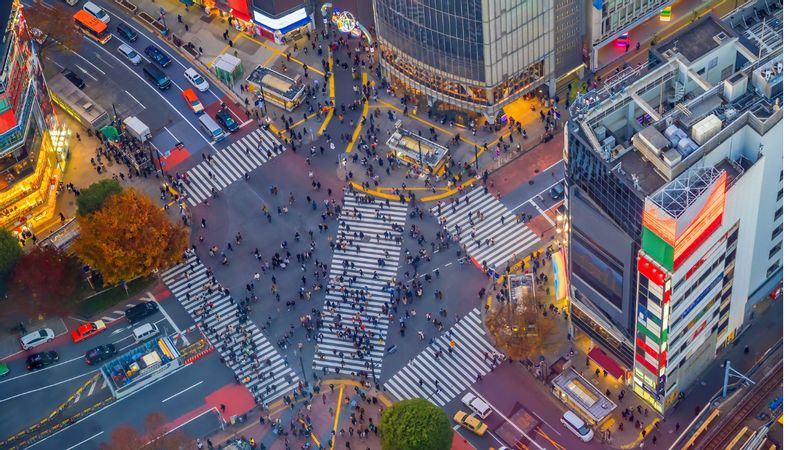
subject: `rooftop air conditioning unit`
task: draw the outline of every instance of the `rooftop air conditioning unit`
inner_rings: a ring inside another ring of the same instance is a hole
[[[716,43],[719,44],[728,39],[728,35],[724,32],[719,32],[721,33],[716,34],[713,38]]]

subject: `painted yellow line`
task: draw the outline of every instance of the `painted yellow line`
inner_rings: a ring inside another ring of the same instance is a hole
[[[331,74],[329,80],[329,96],[331,100],[332,106],[329,110],[319,129],[318,134],[322,135],[324,131],[327,127],[334,114],[336,102],[335,101],[335,94],[334,75],[332,69],[330,72]],[[333,59],[329,50],[328,61],[328,67],[331,68],[333,63]]]
[[[341,404],[343,395],[344,387],[343,385],[340,385],[336,412],[334,426],[332,432],[332,437],[331,441],[332,443],[331,450],[333,450],[335,446],[335,441],[338,429],[339,418],[341,411]]]
[[[369,106],[368,95],[364,101],[364,105],[361,119],[359,120],[354,132],[351,140],[348,145],[346,149],[346,153],[350,153],[361,131],[363,122],[367,119]],[[366,72],[362,72],[361,75],[362,82],[362,86],[367,83],[368,79]]]
[[[415,120],[440,131],[450,136],[454,136],[456,134],[434,123],[430,122],[415,115],[408,114],[408,116]],[[385,106],[393,109],[402,113],[403,110],[393,105],[381,100],[378,100],[379,103]],[[477,145],[476,143],[467,138],[463,137],[462,136],[461,140],[471,145]]]
[[[269,63],[277,56],[277,53],[272,53],[265,61],[263,64],[263,67],[269,67]]]
[[[479,180],[481,178],[476,176],[466,181],[456,188],[449,189],[442,193],[436,194],[419,199],[419,201],[424,202],[437,201],[455,194]]]
[[[218,57],[213,58],[206,64],[208,68],[212,67],[215,60],[224,54],[231,48],[230,46],[226,44],[224,48],[222,50],[217,56]]]
[[[314,113],[310,115],[305,119],[303,119],[290,125],[290,129],[292,129],[309,120],[317,116],[320,113]],[[287,133],[286,129],[279,132],[282,135]]]
[[[308,70],[310,70],[324,77],[325,73],[314,67],[310,66],[307,65]],[[290,60],[302,66],[304,64],[306,64],[302,61],[298,60],[293,57],[290,57]]]
[[[390,200],[400,200],[400,197],[398,195],[390,194],[385,194],[379,191],[367,188],[366,188],[360,184],[355,182],[351,182],[350,185],[356,189],[365,193],[378,197]]]

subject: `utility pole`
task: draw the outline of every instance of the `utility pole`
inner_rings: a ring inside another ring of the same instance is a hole
[[[723,386],[722,391],[722,399],[726,399],[728,394],[728,389],[730,381],[731,374],[738,380],[743,380],[747,383],[756,384],[745,375],[737,371],[731,367],[730,360],[725,360],[725,369]]]

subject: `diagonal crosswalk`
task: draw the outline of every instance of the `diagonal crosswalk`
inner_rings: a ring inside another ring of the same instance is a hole
[[[188,183],[184,181],[184,187],[189,205],[194,206],[212,196],[212,188],[219,192],[234,182],[244,177],[245,174],[257,168],[266,162],[282,153],[285,149],[284,145],[270,132],[261,128],[257,128],[249,133],[217,152],[212,153],[210,160],[204,160],[192,168],[188,170]]]
[[[266,405],[297,387],[299,379],[296,373],[291,370],[285,357],[279,354],[257,326],[250,320],[238,314],[238,306],[216,281],[211,273],[196,256],[192,255],[185,262],[163,272],[161,277],[165,284],[182,305],[194,318],[195,322],[204,321],[211,329],[205,334],[215,349],[222,355],[226,355],[226,362],[236,375],[247,387],[259,403]],[[241,332],[235,330],[237,325],[241,325]]]
[[[404,367],[384,383],[384,388],[398,399],[425,398],[442,407],[478,380],[477,375],[484,376],[492,369],[491,355],[495,355],[495,350],[485,337],[486,333],[482,326],[479,309],[475,308],[458,322],[447,332],[437,337],[433,344],[429,345]]]
[[[352,375],[380,376],[386,334],[389,323],[384,308],[390,302],[391,294],[386,288],[395,276],[399,265],[403,231],[407,215],[407,205],[399,202],[389,202],[349,192],[345,194],[342,211],[339,217],[336,245],[333,252],[328,285],[326,291],[326,304],[313,365],[314,369]]]
[[[458,239],[466,248],[468,255],[474,258],[478,263],[498,272],[502,272],[508,262],[515,258],[524,256],[541,239],[524,224],[520,223],[512,212],[496,198],[479,186],[458,199],[458,203],[453,202],[447,205],[436,205],[432,210],[447,231]]]

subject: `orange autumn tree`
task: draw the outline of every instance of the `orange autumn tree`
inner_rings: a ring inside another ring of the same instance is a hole
[[[188,246],[188,235],[185,229],[172,222],[167,216],[164,210],[158,207],[146,197],[134,189],[129,188],[121,193],[108,198],[101,209],[85,216],[78,216],[81,233],[75,244],[75,251],[85,263],[99,270],[106,285],[116,284],[149,274],[155,269],[162,269],[172,266],[180,261],[182,253]]]

